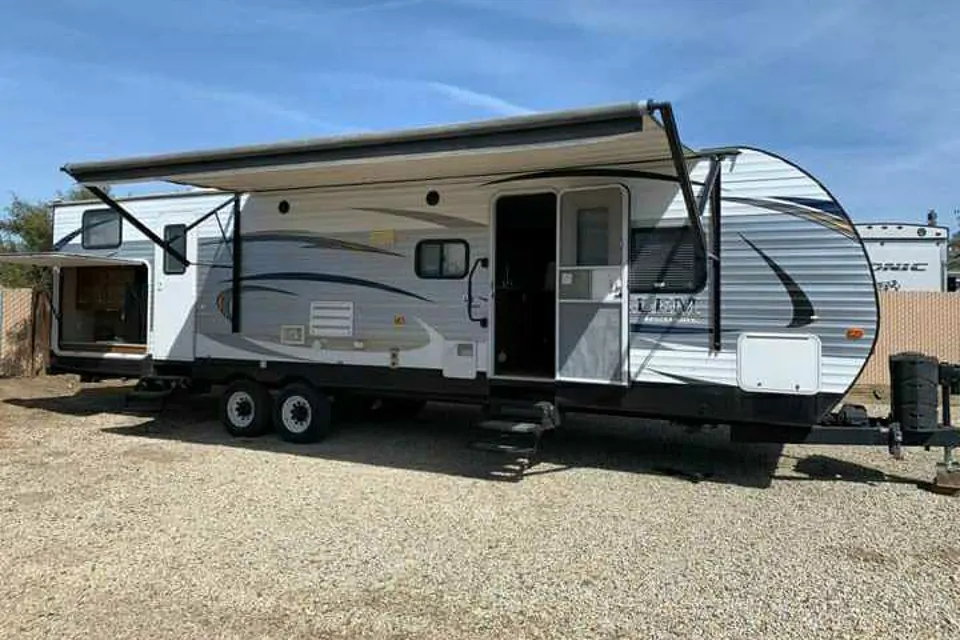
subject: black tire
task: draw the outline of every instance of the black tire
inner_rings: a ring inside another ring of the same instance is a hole
[[[226,388],[221,396],[220,407],[220,418],[227,431],[234,437],[256,437],[262,435],[269,430],[271,423],[271,397],[268,390],[262,384],[247,380],[240,380],[231,384]]]
[[[277,399],[274,411],[274,427],[280,437],[286,441],[301,444],[317,441],[328,435],[332,427],[332,407],[328,398],[309,385],[295,382],[283,389]]]

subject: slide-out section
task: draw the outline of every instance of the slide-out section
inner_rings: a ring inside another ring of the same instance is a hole
[[[149,301],[149,276],[147,266],[138,260],[59,252],[0,254],[0,263],[26,267],[55,268],[54,297],[55,314],[57,319],[57,348],[60,352],[145,354],[147,350]]]
[[[72,267],[61,269],[61,291],[59,345],[61,351],[88,352],[146,353],[147,343],[148,281],[147,267],[143,265],[125,265],[119,266]]]

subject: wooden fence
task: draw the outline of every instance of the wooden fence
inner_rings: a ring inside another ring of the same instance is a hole
[[[874,353],[858,380],[856,386],[889,386],[889,355],[905,351],[918,351],[944,361],[960,363],[960,293],[888,291],[880,293],[880,330]]]
[[[42,373],[45,369],[49,348],[50,330],[50,308],[45,297],[28,289],[0,289],[0,327],[0,376],[9,377],[33,376]]]

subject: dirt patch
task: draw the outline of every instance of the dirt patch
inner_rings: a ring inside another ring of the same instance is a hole
[[[188,456],[171,451],[159,445],[145,444],[128,448],[121,453],[123,457],[131,460],[152,462],[162,464],[169,464],[187,460]]]
[[[960,565],[960,547],[942,547],[935,555],[940,560],[945,563],[953,565]]]
[[[882,565],[894,564],[894,560],[888,556],[880,552],[874,550],[858,547],[849,547],[845,552],[848,557],[861,562]]]
[[[17,494],[13,496],[15,502],[22,506],[28,506],[45,503],[55,498],[56,497],[53,492],[41,491],[30,491]]]

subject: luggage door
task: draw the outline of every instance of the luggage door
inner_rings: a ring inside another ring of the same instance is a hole
[[[192,361],[194,357],[195,335],[195,310],[197,291],[197,268],[195,264],[197,252],[197,231],[187,233],[186,224],[170,224],[163,228],[163,239],[188,259],[191,264],[185,265],[158,245],[155,249],[155,257],[153,271],[153,294],[152,353],[155,360]]]
[[[628,247],[629,201],[626,189],[618,185],[567,190],[561,194],[558,216],[556,376],[558,380],[598,384],[625,385],[629,383]]]

